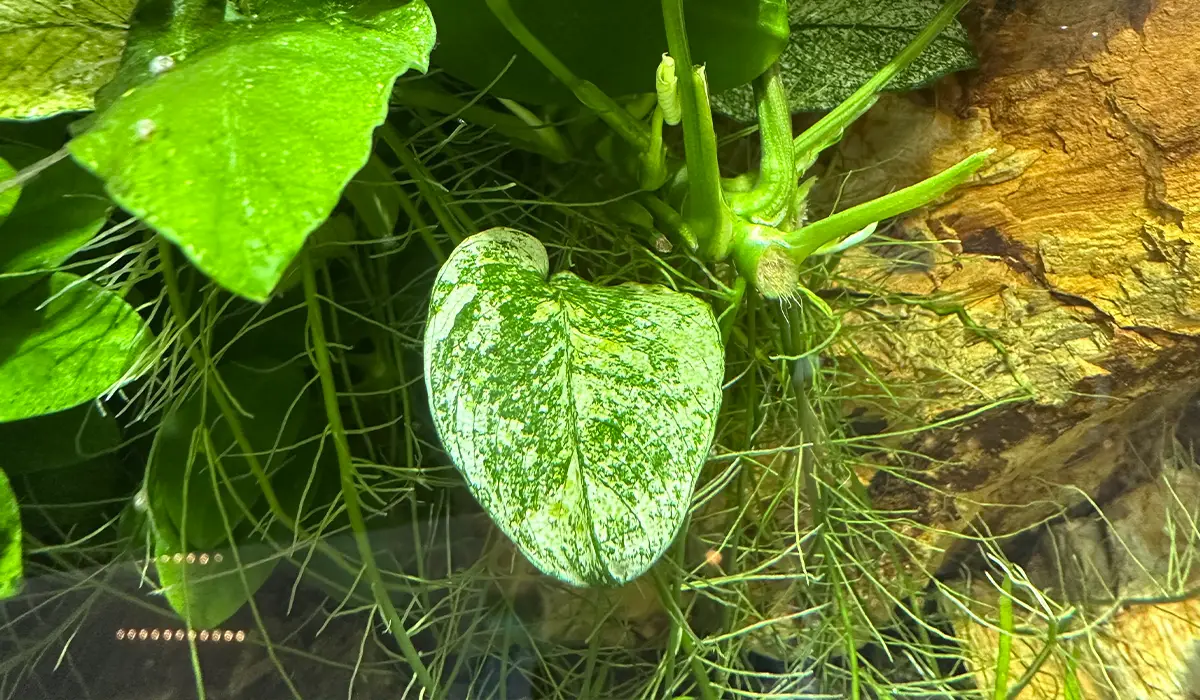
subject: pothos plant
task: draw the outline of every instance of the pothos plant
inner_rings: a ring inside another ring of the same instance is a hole
[[[376,132],[431,205],[440,233],[421,232],[430,255],[439,262],[424,333],[424,376],[436,433],[473,495],[530,561],[549,575],[578,586],[623,584],[645,573],[676,538],[712,443],[725,381],[725,351],[738,310],[750,295],[829,308],[804,282],[809,263],[865,241],[884,220],[936,200],[980,169],[989,154],[979,153],[925,181],[821,218],[809,215],[814,163],[885,90],[913,87],[972,62],[955,16],[967,0],[917,0],[883,44],[900,50],[882,69],[856,54],[834,55],[872,29],[858,21],[871,3],[764,0],[581,1],[509,0],[78,0],[70,6],[8,0],[0,4],[0,31],[35,53],[0,53],[9,78],[0,94],[0,117],[18,121],[83,110],[64,149],[32,139],[0,145],[0,217],[0,435],[28,450],[29,459],[2,467],[11,475],[111,459],[122,441],[104,400],[176,370],[162,360],[164,347],[180,348],[196,372],[180,395],[159,405],[143,479],[123,526],[146,537],[168,601],[191,626],[217,626],[244,603],[270,572],[272,563],[242,564],[235,542],[271,545],[307,534],[311,473],[294,465],[326,464],[376,600],[422,683],[434,684],[408,639],[366,535],[352,443],[338,396],[348,369],[329,353],[328,329],[342,311],[326,306],[320,285],[331,285],[329,243],[354,237],[333,212],[343,196],[355,205],[372,234],[391,236],[386,209],[420,216],[406,199],[383,203],[378,192],[350,183],[357,173],[387,171],[371,153]],[[408,138],[385,119],[396,107],[454,113],[556,163],[588,163],[613,199],[606,215],[705,265],[727,303],[716,314],[708,301],[654,283],[597,284],[552,267],[543,232],[502,227],[478,231],[467,214],[447,206]],[[300,298],[301,363],[268,340],[220,353],[204,320],[219,317],[214,295],[197,293],[195,270],[250,303]],[[122,288],[97,285],[95,267],[67,268],[113,215],[115,206],[153,234],[125,257],[156,260],[163,294],[155,301],[132,279]],[[756,119],[762,155],[755,170],[729,176],[721,171],[713,107],[737,119]],[[0,479],[0,595],[17,590],[22,541],[13,491]],[[396,80],[432,65],[489,97],[465,102],[436,79]],[[792,132],[792,112],[820,108],[829,112],[799,135]],[[181,557],[233,548],[222,567]],[[279,446],[325,443],[333,448],[298,457]],[[53,445],[55,430],[76,439]],[[344,552],[327,555],[345,569]],[[438,236],[456,244],[447,256]]]

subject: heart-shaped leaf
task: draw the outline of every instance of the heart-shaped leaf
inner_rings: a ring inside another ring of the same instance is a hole
[[[20,590],[22,577],[22,534],[18,504],[4,471],[0,468],[0,600],[13,596]]]
[[[128,20],[138,0],[81,0],[50,2],[43,0],[0,0],[0,75],[5,76],[0,86],[0,119],[44,118],[60,112],[92,109],[95,91],[111,79],[124,46]]]
[[[541,570],[575,585],[622,583],[635,578],[651,566],[672,541],[687,512],[696,479],[708,453],[721,400],[724,349],[711,308],[696,298],[653,285],[596,286],[565,272],[549,277],[546,251],[534,237],[511,229],[492,229],[468,238],[441,268],[433,289],[425,339],[425,371],[433,418],[443,443],[473,493],[499,526]]]
[[[832,109],[848,97],[905,47],[941,9],[944,0],[791,0],[789,4],[791,39],[779,62],[791,110],[796,112]],[[948,73],[972,68],[977,64],[969,39],[959,22],[953,22],[907,69],[896,76],[887,86],[887,90],[900,91],[921,87]],[[753,91],[748,85],[712,96],[712,109],[749,123],[757,118]]]
[[[96,398],[137,375],[141,368],[139,361],[148,348],[151,336],[142,319],[121,297],[73,274],[56,272],[0,306],[0,423],[52,413],[74,407]]]
[[[32,179],[22,190],[7,218],[0,222],[0,273],[12,274],[51,270],[71,256],[101,230],[113,208],[99,179],[67,158],[52,165]],[[51,154],[41,149],[14,145],[2,145],[0,154],[18,169],[28,166]],[[23,274],[0,281],[0,304],[38,280],[38,276]],[[1,201],[7,192],[0,195]]]
[[[330,213],[347,182],[367,162],[374,128],[384,120],[394,79],[411,68],[425,69],[435,36],[432,20],[422,0],[366,16],[353,9],[322,13],[319,17],[226,23],[217,40],[125,94],[102,114],[88,131],[70,144],[72,155],[103,178],[113,199],[178,245],[199,268],[228,289],[253,300],[265,300],[306,238]]]
[[[164,418],[159,428],[148,471],[148,487],[160,509],[157,519],[167,518],[186,546],[202,549],[214,547],[228,538],[213,489],[211,472],[219,466],[216,480],[221,489],[221,501],[232,524],[237,526],[246,516],[238,502],[251,509],[262,495],[261,489],[229,425],[211,397],[203,394],[201,389]],[[255,367],[227,364],[220,368],[221,381],[231,392],[242,412],[238,421],[262,468],[268,471],[279,466],[288,455],[307,413],[309,401],[302,393],[306,384],[304,374],[295,363],[272,367],[258,361]],[[205,426],[216,454],[210,454],[196,429]],[[184,500],[185,482],[187,490],[186,513]]]

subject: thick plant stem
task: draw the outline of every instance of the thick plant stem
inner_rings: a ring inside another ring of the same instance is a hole
[[[684,216],[689,228],[698,241],[701,256],[710,260],[722,260],[729,256],[733,234],[732,215],[722,192],[716,138],[703,67],[692,67],[682,0],[662,0],[662,4],[669,51],[676,65],[681,108],[689,191]]]
[[[796,166],[807,169],[820,151],[836,142],[845,128],[869,108],[874,102],[877,96],[895,76],[910,65],[954,19],[969,0],[948,0],[931,22],[893,59],[849,97],[814,125],[795,138],[793,144]]]
[[[954,187],[965,181],[979,169],[992,154],[992,149],[970,156],[942,172],[921,182],[839,212],[792,232],[784,237],[797,261],[801,261],[827,244],[844,236],[858,232],[871,224],[933,202]]]
[[[509,0],[486,0],[488,7],[509,33],[562,83],[571,90],[583,104],[594,111],[624,140],[640,151],[647,149],[650,139],[647,129],[614,100],[592,83],[577,76],[550,51],[524,24],[513,10]]]
[[[326,413],[338,460],[341,491],[355,541],[378,605],[407,662],[421,684],[431,696],[438,697],[436,683],[417,652],[393,603],[375,561],[354,482],[354,469],[347,437],[340,412],[312,263],[307,253],[302,253],[302,274],[312,342],[312,350],[322,389]]]
[[[797,176],[792,143],[791,114],[784,85],[778,64],[774,64],[770,69],[756,80],[754,86],[756,94],[762,156],[757,181],[749,192],[736,194],[730,197],[730,205],[733,212],[756,223],[775,226],[786,216],[790,201],[794,194]]]

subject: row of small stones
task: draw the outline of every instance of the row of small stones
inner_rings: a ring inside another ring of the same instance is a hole
[[[159,641],[182,641],[186,639],[198,640],[204,642],[244,642],[247,635],[244,630],[203,630],[199,631],[179,629],[149,629],[125,628],[117,630],[115,635],[117,640],[132,641],[136,640],[143,641],[148,640]]]

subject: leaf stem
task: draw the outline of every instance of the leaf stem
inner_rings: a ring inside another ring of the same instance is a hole
[[[876,100],[877,96],[897,74],[909,66],[952,21],[969,0],[948,0],[931,22],[894,58],[850,96],[814,125],[795,138],[793,145],[796,165],[807,169],[819,152],[836,142],[845,128],[865,112]]]
[[[938,174],[913,185],[839,212],[808,225],[784,236],[784,241],[792,247],[792,256],[800,262],[827,244],[841,237],[860,231],[871,224],[906,212],[934,201],[956,186],[965,181],[980,168],[993,153],[990,149],[972,155]]]
[[[750,192],[734,194],[730,198],[730,207],[735,214],[749,218],[757,223],[776,225],[784,218],[795,189],[797,176],[792,145],[791,114],[779,66],[777,62],[754,82],[754,88],[757,100],[761,148],[761,163],[757,180]]]
[[[640,152],[646,149],[650,141],[650,136],[646,127],[635,119],[626,110],[594,84],[577,76],[550,51],[525,25],[516,14],[508,0],[486,0],[489,9],[514,38],[561,82],[572,91],[583,104],[593,111],[603,120],[624,140],[633,146]]]
[[[475,231],[469,231],[475,224],[461,219],[452,212],[440,194],[431,183],[436,181],[428,170],[413,153],[409,145],[391,124],[385,123],[379,130],[384,141],[397,157],[405,169],[413,178],[421,195],[429,205],[444,230],[456,246],[466,237]]]
[[[414,647],[402,620],[393,604],[376,563],[359,502],[354,480],[354,468],[347,437],[341,417],[313,268],[309,255],[305,251],[301,260],[303,283],[308,311],[314,361],[319,376],[328,421],[338,459],[341,491],[355,541],[378,605],[400,648],[403,655],[424,688],[433,696],[438,696],[436,683]]]
[[[661,0],[669,50],[676,65],[682,115],[689,194],[684,210],[684,217],[690,230],[699,242],[701,256],[711,260],[724,260],[731,251],[733,233],[732,216],[722,190],[715,132],[703,68],[692,66],[682,0]]]

